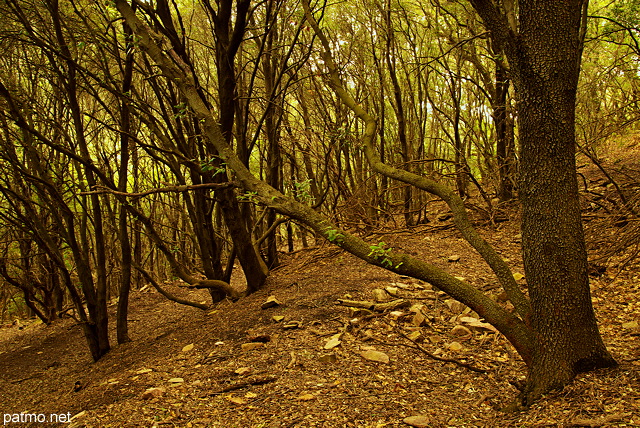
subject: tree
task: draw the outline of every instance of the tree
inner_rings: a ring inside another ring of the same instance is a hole
[[[520,2],[517,24],[491,2],[482,0],[470,0],[507,57],[519,104],[518,119],[520,144],[519,196],[522,208],[523,255],[532,310],[528,328],[536,332],[527,388],[524,394],[524,404],[549,389],[563,386],[579,372],[616,364],[602,342],[591,303],[585,245],[581,219],[575,163],[575,103],[586,23],[587,0],[563,2],[526,0]]]
[[[304,3],[306,19],[322,43],[322,52],[332,86],[340,100],[365,123],[361,143],[369,165],[379,173],[439,196],[449,204],[456,224],[464,236],[492,268],[515,308],[515,313],[507,311],[479,290],[429,264],[380,245],[371,245],[335,225],[326,217],[256,178],[233,150],[192,76],[194,71],[184,62],[176,60],[169,43],[140,20],[125,0],[118,0],[115,5],[138,37],[140,46],[169,79],[175,82],[202,126],[203,133],[254,200],[305,224],[331,241],[366,261],[395,272],[425,280],[467,305],[499,329],[514,346],[529,368],[528,384],[514,406],[528,405],[543,393],[567,384],[577,373],[616,364],[601,340],[590,300],[585,247],[579,211],[575,162],[574,108],[586,9],[586,2],[575,0],[569,5],[552,1],[525,1],[520,3],[517,26],[513,18],[514,8],[499,9],[493,2],[475,0],[472,4],[484,21],[498,46],[506,55],[520,106],[518,120],[521,142],[520,196],[523,215],[523,248],[526,272],[529,282],[529,296],[519,289],[507,265],[475,230],[468,219],[461,198],[448,188],[425,177],[385,164],[377,157],[373,144],[377,130],[377,122],[347,91],[332,56],[330,43],[316,22],[308,3]]]

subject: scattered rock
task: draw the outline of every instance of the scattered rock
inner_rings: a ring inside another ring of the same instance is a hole
[[[470,329],[464,326],[460,325],[456,325],[451,331],[451,334],[464,340],[471,338],[473,334]]]
[[[397,320],[401,318],[406,315],[406,313],[402,311],[393,311],[388,314],[392,319]]]
[[[302,324],[302,322],[300,321],[290,321],[285,324],[284,324],[282,328],[286,330],[289,330],[301,328]]]
[[[317,359],[321,362],[326,363],[333,363],[337,362],[337,357],[335,353],[333,353],[329,354],[322,355]]]
[[[274,295],[270,295],[267,299],[261,306],[262,309],[266,309],[277,306],[281,305],[281,303]]]
[[[375,289],[372,291],[373,299],[377,302],[385,302],[391,300],[391,299],[389,295],[385,290],[381,289]]]
[[[431,420],[426,416],[424,415],[416,415],[418,416],[413,416],[403,419],[403,422],[408,425],[418,428],[427,428],[432,426]]]
[[[269,335],[264,334],[262,335],[258,335],[250,336],[249,339],[250,342],[261,343],[266,343],[270,342],[271,338]]]
[[[426,316],[421,312],[423,311],[416,311],[414,315],[411,322],[413,326],[420,327],[428,324],[427,321]]]
[[[394,297],[397,297],[399,292],[398,288],[396,287],[387,286],[386,288],[385,286],[385,291],[390,295]]]
[[[341,339],[342,333],[338,333],[338,334],[333,335],[325,344],[323,348],[326,350],[329,350],[334,348],[338,346],[342,343],[340,339]]]
[[[492,331],[493,332],[498,333],[498,330],[491,324],[479,321],[477,318],[465,316],[459,318],[459,321],[464,324],[468,327],[475,329]]]
[[[415,342],[418,342],[423,340],[423,336],[421,332],[417,330],[412,332],[407,335],[407,338]]]
[[[144,392],[141,397],[142,399],[146,400],[148,399],[161,397],[166,391],[166,389],[161,387],[153,387],[144,391]]]
[[[388,355],[382,352],[373,350],[368,350],[361,352],[361,356],[366,359],[370,361],[378,362],[387,364],[391,361]]]
[[[452,313],[456,314],[460,314],[461,313],[465,310],[466,306],[464,304],[453,299],[448,299],[444,301],[444,302]]]
[[[246,352],[265,347],[265,344],[261,342],[248,342],[250,343],[245,343],[241,345],[241,349]]]

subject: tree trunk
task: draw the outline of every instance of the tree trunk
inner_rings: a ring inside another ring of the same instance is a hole
[[[562,387],[578,373],[615,364],[600,336],[591,302],[585,244],[581,219],[575,162],[575,107],[581,50],[580,30],[581,26],[581,0],[574,0],[569,8],[565,2],[538,2],[530,0],[521,2],[520,31],[521,49],[515,53],[518,61],[511,61],[519,104],[518,121],[521,147],[520,154],[519,194],[522,207],[522,234],[523,256],[532,309],[530,324],[534,332],[535,348],[529,372],[528,384],[523,396],[524,405],[550,389]]]

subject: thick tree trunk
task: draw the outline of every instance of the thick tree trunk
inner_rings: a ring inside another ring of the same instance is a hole
[[[522,207],[523,256],[532,310],[530,322],[535,341],[527,388],[523,397],[525,405],[546,391],[563,386],[579,372],[615,365],[615,361],[607,351],[600,336],[591,302],[585,245],[581,219],[575,162],[575,104],[581,52],[579,34],[581,19],[580,7],[567,7],[563,2],[544,2],[526,1],[521,4],[520,33],[522,44],[514,74],[519,104],[520,157],[519,194]]]

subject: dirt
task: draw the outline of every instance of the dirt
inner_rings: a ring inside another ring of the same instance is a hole
[[[421,415],[430,427],[585,426],[640,426],[640,331],[627,323],[640,320],[638,268],[628,262],[623,269],[607,268],[592,279],[594,303],[606,344],[621,365],[617,368],[581,375],[565,389],[546,396],[525,413],[500,412],[519,392],[515,386],[525,378],[524,366],[502,336],[485,328],[456,329],[463,316],[474,317],[468,308],[458,307],[424,283],[373,267],[333,247],[325,246],[282,255],[282,266],[273,272],[262,290],[235,303],[225,300],[207,312],[169,302],[150,287],[132,293],[130,324],[132,342],[117,346],[97,363],[92,363],[79,327],[71,319],[61,320],[48,327],[33,322],[22,330],[14,327],[0,329],[0,408],[7,426],[60,426],[65,424],[27,423],[21,412],[49,420],[51,416],[73,417],[70,427],[405,427],[404,418]],[[384,241],[389,245],[425,258],[491,293],[497,283],[483,262],[458,235],[447,220],[417,228],[370,236],[371,242]],[[422,304],[427,324],[416,328],[413,315],[406,307],[395,313],[364,315],[351,313],[347,307],[336,304],[339,299],[372,300],[372,290],[389,287],[412,304]],[[519,274],[521,270],[518,233],[512,221],[482,231]],[[205,292],[180,289],[177,284],[165,284],[170,291],[196,301],[207,301]],[[390,361],[378,362],[363,358],[364,351],[381,351]],[[260,308],[271,294],[281,303],[269,309]],[[334,349],[323,349],[331,337],[341,342]],[[262,343],[250,351],[240,347],[247,343]],[[292,321],[299,321],[298,328],[284,329]],[[272,317],[284,317],[279,323]]]

